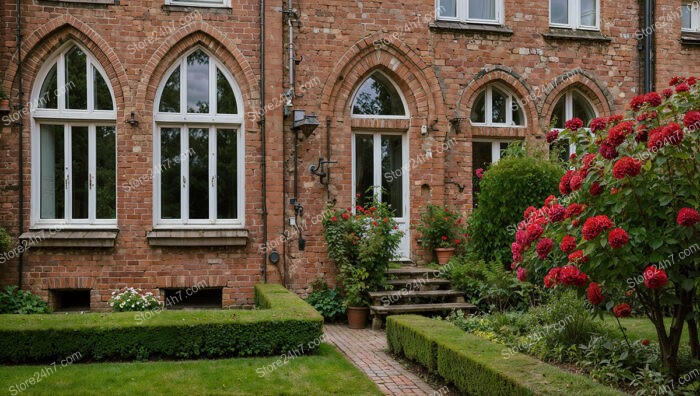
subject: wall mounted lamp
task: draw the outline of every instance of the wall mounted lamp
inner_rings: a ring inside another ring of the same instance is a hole
[[[449,120],[450,123],[452,127],[456,134],[462,133],[461,132],[461,122],[467,119],[467,117],[456,117],[454,118]]]
[[[306,115],[305,110],[293,110],[293,129],[297,131],[301,131],[306,138],[308,138],[320,124],[316,115],[314,114]]]
[[[131,111],[129,120],[126,121],[130,126],[135,127],[139,125],[139,123],[136,119],[135,116],[135,112],[132,112]]]

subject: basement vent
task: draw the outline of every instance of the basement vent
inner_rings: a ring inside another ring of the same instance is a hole
[[[63,289],[61,290],[50,290],[53,303],[54,311],[59,312],[90,311],[90,289],[73,289],[67,290]]]
[[[164,289],[164,301],[166,309],[218,309],[222,308],[222,294],[223,288],[180,288],[176,289]]]

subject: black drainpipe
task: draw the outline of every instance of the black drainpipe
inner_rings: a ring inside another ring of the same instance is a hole
[[[22,113],[20,110],[18,123],[19,131],[19,218],[19,234],[22,235],[24,231],[24,184],[23,180],[24,176],[23,161],[23,120]],[[17,40],[18,62],[18,87],[19,107],[23,102],[23,78],[22,47],[21,20],[21,0],[16,0],[17,14]],[[21,289],[23,282],[23,273],[24,255],[20,251],[18,258],[18,288]]]
[[[262,208],[263,246],[267,246],[267,221],[268,215],[266,199],[267,194],[266,187],[266,145],[265,91],[265,4],[265,0],[260,0],[260,51],[261,55],[260,62],[260,110],[261,118],[260,122],[261,134],[261,145],[262,157],[261,161],[262,177]],[[263,282],[267,284],[267,264],[268,254],[267,249],[263,249],[262,274]]]
[[[654,89],[654,67],[655,61],[654,38],[655,34],[654,27],[654,0],[644,0],[644,44],[643,61],[644,65],[643,88],[645,93],[652,92]]]
[[[331,119],[328,115],[326,119],[327,139],[327,161],[331,162]],[[331,175],[330,164],[326,172],[326,181],[327,201],[330,201],[330,179]]]

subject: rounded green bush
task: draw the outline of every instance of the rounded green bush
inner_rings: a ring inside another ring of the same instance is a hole
[[[480,182],[480,191],[477,205],[468,223],[468,229],[474,251],[480,258],[486,261],[497,260],[509,266],[512,257],[510,249],[518,224],[522,219],[524,210],[531,205],[540,205],[550,195],[558,195],[558,185],[565,170],[557,163],[544,159],[525,156],[504,157],[489,169]]]

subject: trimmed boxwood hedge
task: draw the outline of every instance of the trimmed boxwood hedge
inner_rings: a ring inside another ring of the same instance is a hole
[[[59,315],[0,315],[0,362],[12,363],[53,362],[79,352],[82,357],[79,362],[107,360],[141,360],[151,358],[190,359],[248,356],[267,356],[285,353],[304,344],[304,351],[313,351],[306,345],[322,336],[323,317],[309,305],[297,296],[278,285],[255,285],[255,303],[262,309],[254,310],[160,311],[147,320],[135,320],[144,312],[116,313],[99,313]]]
[[[591,379],[562,370],[523,354],[518,354],[505,359],[502,353],[503,346],[467,333],[447,322],[414,315],[389,316],[386,328],[388,344],[391,351],[405,356],[416,361],[455,385],[462,393],[480,395],[555,395],[568,394],[598,396],[625,394],[595,382]]]

